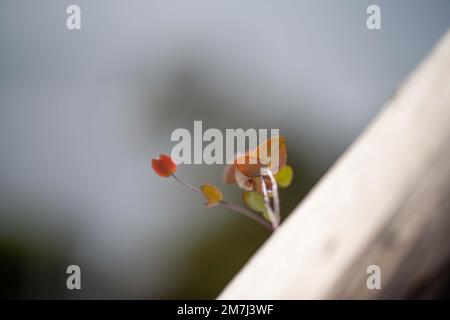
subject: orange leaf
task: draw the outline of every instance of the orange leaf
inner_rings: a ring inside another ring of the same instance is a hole
[[[230,183],[228,184],[236,183],[235,173],[236,171],[236,167],[234,163],[232,164],[227,164],[224,170],[223,175],[223,179],[225,183]]]
[[[287,151],[286,140],[284,136],[276,136],[268,139],[259,145],[256,150],[251,153],[252,156],[256,156],[264,165],[268,165],[274,174],[276,174],[280,168],[285,166],[287,162]],[[274,152],[276,152],[275,143],[279,142],[278,143],[278,164],[275,160],[275,156]]]
[[[223,196],[221,192],[218,188],[213,185],[209,184],[205,184],[201,185],[200,190],[207,200],[206,206],[211,207],[217,205],[223,198]]]
[[[160,156],[156,158],[153,158],[151,162],[152,168],[156,174],[162,177],[169,177],[172,173],[176,172],[177,167],[170,156],[164,154],[160,154]]]
[[[255,177],[260,176],[262,164],[261,163],[257,157],[255,157],[247,155],[243,155],[236,158],[235,163],[236,166],[241,173],[248,177]]]
[[[242,188],[246,190],[251,190],[256,187],[259,191],[261,188],[261,179],[256,179],[260,176],[262,167],[266,166],[271,170],[274,175],[282,168],[286,166],[287,162],[287,151],[286,140],[284,136],[276,136],[268,139],[261,143],[256,149],[247,151],[244,155],[240,155],[236,156],[233,163],[226,166],[223,175],[223,180],[227,183],[237,183]],[[275,153],[277,148],[278,150],[278,161],[276,161]],[[278,143],[278,148],[275,147],[275,143]],[[267,184],[271,185],[270,182]]]

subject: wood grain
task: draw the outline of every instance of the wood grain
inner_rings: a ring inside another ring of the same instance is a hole
[[[282,225],[260,249],[222,292],[218,299],[298,299],[349,298],[354,299],[377,298],[408,298],[436,296],[443,278],[449,274],[450,258],[450,32],[447,32],[436,48],[405,82],[364,132],[342,156]],[[369,290],[366,285],[366,267],[374,264],[381,267],[381,290]]]

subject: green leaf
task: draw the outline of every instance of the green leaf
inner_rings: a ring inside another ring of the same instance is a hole
[[[262,215],[267,221],[271,222],[270,216],[269,215],[267,211],[268,210],[264,210],[262,213]]]
[[[293,171],[292,167],[288,166],[286,166],[280,169],[280,171],[275,175],[275,179],[277,183],[278,186],[282,188],[287,188],[291,183],[293,179]]]
[[[263,213],[265,210],[265,204],[264,199],[262,195],[255,191],[244,191],[243,196],[244,200],[248,207],[257,212]]]
[[[269,216],[265,207],[265,203],[263,195],[255,191],[245,191],[243,194],[244,200],[246,203],[248,207],[257,212],[261,213],[264,218],[268,221],[271,222],[271,220]]]

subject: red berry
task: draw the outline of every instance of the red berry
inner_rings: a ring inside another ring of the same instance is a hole
[[[160,154],[160,156],[156,158],[153,158],[151,162],[152,167],[156,174],[162,177],[169,177],[172,173],[176,172],[176,165],[170,156],[164,154]]]

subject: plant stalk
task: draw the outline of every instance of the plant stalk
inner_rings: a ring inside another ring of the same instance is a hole
[[[248,209],[237,204],[233,203],[223,200],[218,203],[228,208],[238,212],[250,218],[259,223],[271,231],[273,231],[274,227],[266,221],[266,220],[256,213]],[[194,192],[198,193],[203,194],[200,189],[183,180],[173,173],[171,175],[175,180],[188,189]]]

